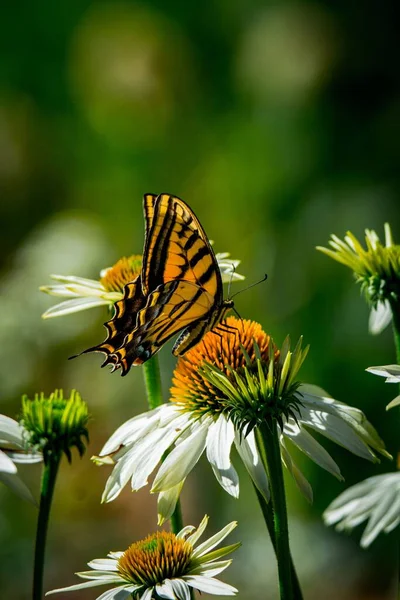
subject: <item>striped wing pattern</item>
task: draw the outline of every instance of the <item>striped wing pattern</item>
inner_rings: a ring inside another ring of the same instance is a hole
[[[214,254],[204,230],[193,212],[181,199],[167,194],[156,195],[148,194],[144,196],[144,208],[146,231],[141,275],[133,282],[126,285],[124,298],[116,304],[114,317],[105,324],[108,335],[103,343],[84,352],[101,351],[107,355],[103,365],[113,364],[114,369],[121,368],[122,375],[126,374],[132,366],[141,364],[150,358],[174,335],[181,333],[173,348],[174,355],[181,355],[201,340],[204,334],[215,326],[231,306],[230,301],[223,302],[221,275]]]

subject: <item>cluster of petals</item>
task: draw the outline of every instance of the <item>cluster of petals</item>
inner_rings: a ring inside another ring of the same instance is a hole
[[[29,489],[19,476],[17,472],[17,468],[15,463],[23,463],[27,464],[41,462],[43,458],[41,454],[26,450],[26,445],[24,433],[24,429],[13,419],[4,415],[0,415],[0,480],[9,487],[21,497],[31,502],[36,503]]]
[[[138,600],[151,600],[156,593],[158,598],[164,598],[168,600],[191,600],[191,588],[208,594],[233,596],[237,593],[237,589],[215,578],[231,564],[231,560],[219,560],[238,548],[239,544],[213,550],[238,524],[234,522],[227,525],[219,532],[196,547],[197,543],[204,532],[209,518],[205,516],[197,529],[192,526],[185,526],[175,537],[185,539],[193,548],[189,563],[173,578],[164,578],[160,568],[160,580],[154,585],[147,585],[142,583],[134,582],[121,574],[119,568],[119,562],[125,552],[110,552],[106,558],[92,560],[88,565],[92,570],[76,573],[79,577],[88,581],[71,586],[50,591],[46,595],[62,592],[75,591],[105,585],[114,586],[96,598],[98,600],[122,600],[132,596]],[[173,556],[165,556],[165,565],[169,566],[173,560]]]
[[[185,480],[204,452],[220,485],[235,498],[239,496],[239,479],[231,460],[231,448],[235,446],[254,483],[267,500],[269,499],[269,483],[258,452],[253,430],[246,437],[238,431],[229,417],[222,413],[199,416],[187,411],[177,403],[169,403],[131,419],[118,428],[105,445],[95,461],[101,464],[114,464],[113,470],[107,481],[102,500],[108,502],[114,500],[129,481],[133,490],[138,490],[147,484],[150,476],[160,464],[154,479],[151,491],[159,493],[158,506],[160,523],[171,516]],[[321,434],[360,457],[374,462],[378,461],[375,451],[387,456],[383,443],[375,430],[360,410],[332,399],[321,389],[314,386],[301,385],[296,393],[300,401],[298,417],[286,419],[280,435],[282,461],[307,499],[312,502],[312,488],[296,464],[291,452],[291,443],[320,466],[338,478],[342,479],[339,467],[322,445],[311,435],[310,430]],[[168,456],[162,461],[167,450]]]
[[[386,383],[400,383],[400,366],[395,364],[392,365],[374,366],[365,369],[369,372],[386,378]],[[400,395],[395,398],[386,406],[386,411],[396,406],[400,405]]]
[[[371,477],[351,487],[337,497],[324,512],[324,521],[326,525],[336,525],[336,529],[340,531],[349,531],[367,520],[368,522],[360,541],[360,545],[365,548],[369,546],[381,532],[390,533],[400,524],[400,472],[395,472]]]

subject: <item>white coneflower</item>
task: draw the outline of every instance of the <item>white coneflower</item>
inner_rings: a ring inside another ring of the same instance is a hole
[[[381,532],[388,533],[394,530],[400,522],[400,473],[396,472],[371,477],[351,487],[337,497],[328,507],[325,511],[323,517],[326,525],[336,525],[337,531],[350,531],[365,521],[369,521],[360,539],[360,545],[364,548],[368,547]]]
[[[121,426],[105,445],[96,461],[115,465],[106,485],[102,500],[107,502],[115,499],[130,479],[133,491],[146,485],[151,474],[161,462],[153,483],[152,492],[160,492],[159,505],[160,522],[171,515],[185,479],[205,451],[220,486],[236,498],[239,493],[239,479],[230,457],[231,449],[234,444],[239,454],[257,487],[267,500],[269,496],[269,482],[257,448],[255,429],[273,417],[279,424],[282,461],[308,499],[313,500],[311,487],[297,466],[289,449],[292,443],[318,464],[338,478],[342,479],[339,467],[328,453],[308,431],[314,430],[365,459],[377,461],[374,450],[386,455],[383,443],[372,426],[360,410],[332,399],[320,388],[302,385],[295,379],[306,354],[299,343],[292,352],[287,339],[280,352],[258,323],[230,317],[223,323],[229,330],[207,333],[201,342],[179,359],[175,370],[170,402],[156,409],[133,418]]]
[[[67,300],[53,306],[43,313],[42,318],[46,319],[66,315],[102,305],[106,305],[111,308],[113,304],[124,298],[124,288],[126,284],[135,281],[141,272],[142,260],[142,255],[133,255],[127,258],[123,257],[112,267],[102,270],[98,281],[74,276],[51,275],[52,279],[56,281],[57,285],[41,286],[40,290],[50,295],[68,298]],[[240,260],[229,259],[230,253],[217,253],[216,258],[220,269],[223,282],[244,280],[243,276],[236,272],[236,268],[240,264]]]
[[[46,595],[62,592],[80,590],[91,587],[107,585],[111,588],[96,599],[121,600],[132,596],[138,600],[150,600],[154,597],[175,600],[190,600],[190,588],[209,594],[222,595],[236,595],[237,589],[215,578],[230,565],[232,560],[219,560],[238,548],[239,543],[213,550],[236,526],[236,522],[230,523],[215,535],[199,545],[197,544],[207,525],[209,517],[205,516],[197,530],[192,526],[186,526],[177,534],[161,531],[155,533],[140,541],[134,543],[124,552],[110,552],[106,558],[94,560],[87,564],[92,570],[76,574],[87,581],[64,588],[50,591]]]
[[[16,463],[27,464],[41,462],[43,458],[40,452],[37,452],[27,444],[27,433],[23,427],[16,421],[4,415],[0,415],[0,480],[20,496],[25,499],[36,504],[34,497],[26,485],[19,477],[17,471]]]
[[[351,269],[367,298],[372,305],[369,322],[369,329],[372,334],[379,334],[392,320],[392,311],[391,304],[400,302],[400,246],[393,243],[390,225],[385,223],[385,245],[383,245],[375,231],[366,229],[365,233],[366,249],[364,249],[360,242],[351,232],[347,232],[343,241],[333,234],[329,243],[331,248],[318,246],[317,249]]]

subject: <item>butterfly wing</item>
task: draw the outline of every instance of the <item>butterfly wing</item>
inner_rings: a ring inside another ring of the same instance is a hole
[[[107,330],[107,336],[103,343],[85,350],[81,353],[102,352],[106,354],[106,358],[102,365],[113,364],[117,363],[115,351],[122,346],[126,337],[136,326],[137,313],[146,305],[146,299],[142,292],[140,274],[134,281],[127,284],[124,289],[124,298],[114,304],[114,314],[112,318],[104,324]]]
[[[213,250],[201,225],[194,213],[182,199],[166,194],[158,195],[146,194],[144,198],[144,209],[146,228],[141,277],[126,286],[124,299],[116,303],[115,315],[106,325],[108,336],[103,343],[86,351],[100,351],[108,354],[103,365],[113,363],[115,368],[122,368],[122,375],[126,374],[133,365],[142,364],[158,351],[162,345],[177,333],[182,332],[173,349],[174,354],[180,355],[196,344],[213,325],[220,320],[225,309],[223,305],[221,276]]]
[[[146,306],[139,313],[137,319],[137,327],[127,335],[122,346],[114,352],[116,368],[122,367],[122,375],[126,374],[133,365],[140,365],[152,356],[172,337],[187,327],[192,327],[194,323],[202,322],[209,312],[214,300],[212,296],[195,284],[186,281],[174,280],[161,285],[153,292],[149,296]]]

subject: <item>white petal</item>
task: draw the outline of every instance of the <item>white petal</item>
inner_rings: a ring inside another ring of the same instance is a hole
[[[70,586],[56,589],[49,591],[45,594],[46,596],[61,592],[74,591],[82,589],[100,586],[109,583],[114,583],[114,581],[109,582],[104,580],[97,580],[93,581],[88,581]]]
[[[260,491],[267,501],[269,501],[270,495],[268,479],[257,450],[254,434],[253,430],[246,438],[241,438],[237,432],[235,435],[235,445],[240,456],[256,487]]]
[[[43,461],[43,457],[42,454],[36,453],[26,453],[22,451],[16,452],[11,451],[7,451],[8,456],[16,463],[21,464],[35,464]]]
[[[182,482],[166,491],[159,493],[158,498],[157,504],[158,516],[158,525],[160,526],[167,520],[171,517],[174,511],[182,489],[185,479]],[[185,528],[179,532],[178,537],[184,537],[195,528],[190,526]]]
[[[117,568],[118,562],[116,559],[106,558],[102,558],[100,559],[94,559],[88,563],[88,566],[93,569],[96,570],[96,569],[104,571],[117,571]]]
[[[285,444],[283,435],[280,436],[281,451],[281,455],[282,461],[284,465],[292,476],[296,484],[301,492],[311,504],[313,501],[313,492],[311,486],[300,470],[297,466],[289,452]]]
[[[108,590],[102,594],[96,599],[99,600],[124,600],[129,597],[131,597],[131,591],[123,588],[122,590],[120,586],[119,587]]]
[[[146,435],[148,431],[157,426],[160,416],[159,414],[162,407],[159,407],[155,409],[141,414],[130,419],[121,425],[110,437],[103,447],[99,454],[101,457],[115,452],[119,449],[121,445],[126,445],[135,442],[137,437]]]
[[[178,599],[179,600],[190,600],[190,590],[188,586],[183,580],[179,579],[173,579],[171,581],[175,594]]]
[[[184,414],[175,419],[168,429],[159,429],[151,432],[146,439],[136,445],[134,449],[137,465],[132,475],[132,489],[137,490],[147,484],[149,475],[151,474],[161,460],[165,452],[171,447],[174,442],[182,433],[189,424],[188,415]],[[174,449],[171,454],[176,450]]]
[[[153,587],[149,588],[147,588],[141,596],[140,599],[143,600],[151,600],[153,592]]]
[[[198,461],[205,448],[208,426],[208,420],[202,423],[198,423],[197,427],[190,436],[170,453],[162,464],[154,481],[152,492],[163,491],[175,486],[181,482],[189,473]]]
[[[206,563],[200,564],[188,573],[192,575],[205,575],[208,577],[214,577],[219,574],[232,564],[232,559],[228,560],[222,561],[213,561]]]
[[[370,313],[369,320],[369,332],[374,335],[377,335],[383,331],[390,323],[392,319],[392,313],[389,302],[386,299],[384,302],[379,301],[376,308],[372,308]]]
[[[193,558],[198,558],[203,556],[210,551],[215,547],[237,527],[237,522],[233,521],[227,525],[221,530],[213,536],[204,542],[195,549],[193,553]]]
[[[400,395],[395,398],[386,406],[386,410],[390,410],[390,409],[400,405]]]
[[[283,431],[284,436],[288,437],[296,446],[317,464],[335,476],[340,480],[343,480],[338,466],[328,453],[306,430],[302,428],[291,418],[285,423]]]
[[[327,413],[321,411],[309,410],[302,408],[300,409],[301,417],[301,423],[306,425],[319,432],[325,436],[358,456],[376,463],[375,455],[364,441],[360,437],[354,429],[340,417]]]
[[[213,578],[209,578],[202,576],[184,576],[183,579],[192,587],[201,591],[212,594],[219,595],[235,595],[238,590],[230,585]]]
[[[155,588],[157,593],[161,598],[165,598],[168,600],[175,600],[176,598],[173,587],[170,580],[166,579],[167,580],[164,580],[162,584],[157,584]]]
[[[78,298],[66,301],[58,304],[50,308],[41,315],[43,319],[51,318],[69,314],[92,308],[98,306],[105,305],[109,305],[110,301],[99,298],[85,297],[83,298]]]
[[[13,462],[8,456],[8,455],[3,452],[0,449],[0,472],[4,473],[13,474],[17,473],[17,468]]]
[[[205,515],[196,531],[191,536],[187,538],[187,541],[193,546],[195,546],[197,542],[200,538],[204,532],[207,526],[208,522],[208,517],[209,516]]]
[[[0,480],[17,494],[17,495],[35,505],[38,505],[34,497],[29,489],[23,481],[19,477],[17,474],[1,473],[0,471]]]
[[[400,365],[394,365],[373,366],[366,369],[367,372],[388,378],[392,382],[400,382]]]
[[[4,415],[0,415],[0,441],[13,443],[20,447],[23,447],[24,441],[23,434],[24,430],[19,424],[18,422],[11,418]]]
[[[209,429],[206,442],[207,458],[212,466],[215,475],[221,486],[231,495],[237,498],[239,495],[239,481],[237,473],[231,464],[230,457],[230,453],[235,434],[233,423],[221,414],[216,421],[212,423]]]
[[[400,500],[399,496],[395,497],[389,495],[386,497],[382,497],[373,510],[371,517],[361,539],[360,544],[364,548],[369,546],[376,537],[389,526],[390,530],[390,525],[393,521],[397,521],[399,518]]]
[[[197,528],[193,527],[195,526],[190,525],[186,526],[177,534],[176,533],[176,537],[181,538],[185,538]]]
[[[69,284],[74,283],[86,287],[105,291],[104,286],[99,282],[101,281],[91,279],[74,276],[66,276],[53,274],[49,277],[54,280],[59,282],[63,284]]]

